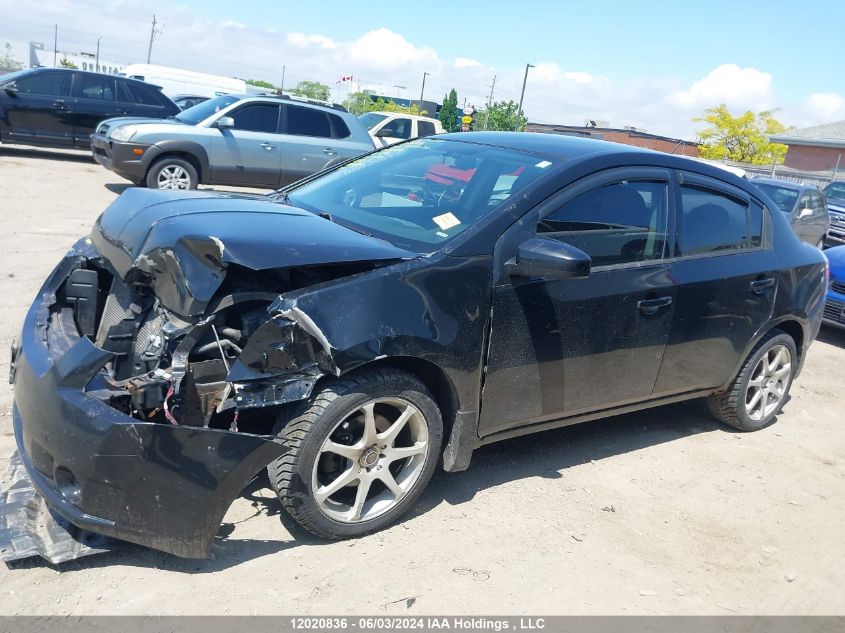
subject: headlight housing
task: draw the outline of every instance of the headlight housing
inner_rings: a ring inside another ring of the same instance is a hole
[[[116,141],[123,142],[129,141],[137,132],[137,126],[133,125],[124,125],[116,128],[111,131],[110,138]]]

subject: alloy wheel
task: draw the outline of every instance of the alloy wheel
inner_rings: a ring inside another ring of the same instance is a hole
[[[336,425],[319,450],[312,470],[312,494],[321,512],[331,519],[344,523],[356,523],[373,519],[391,510],[410,492],[423,470],[429,449],[429,435],[425,418],[417,407],[404,398],[376,398],[357,408]]]
[[[764,419],[777,409],[784,399],[791,375],[791,355],[789,349],[783,345],[775,345],[765,353],[755,366],[746,390],[745,404],[746,412],[751,419],[757,421]]]
[[[157,177],[157,184],[159,189],[189,189],[190,183],[190,177],[187,171],[182,167],[178,165],[166,165],[159,170]]]

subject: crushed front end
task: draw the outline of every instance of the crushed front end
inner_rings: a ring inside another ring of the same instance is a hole
[[[238,432],[238,395],[226,376],[240,348],[235,341],[243,339],[255,317],[248,309],[237,311],[241,332],[232,332],[225,307],[189,322],[169,313],[142,284],[131,285],[118,278],[87,240],[76,245],[49,277],[26,316],[19,344],[13,349],[14,429],[20,456],[36,489],[52,509],[80,528],[192,559],[207,556],[224,514],[231,502],[262,468],[285,452],[285,447],[268,434]]]

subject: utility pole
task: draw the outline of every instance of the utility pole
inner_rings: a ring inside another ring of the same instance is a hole
[[[53,66],[55,69],[57,62],[57,31],[58,29],[57,24],[54,27],[54,59]]]
[[[419,107],[420,111],[422,109],[423,95],[424,97],[425,81],[427,76],[430,76],[430,73],[426,72],[423,73],[421,92],[420,94]]]
[[[284,87],[285,79],[286,65],[283,65],[281,83],[280,90],[280,94],[284,94]]]
[[[516,131],[518,131],[520,122],[522,115],[522,109],[525,91],[527,81],[528,71],[530,68],[535,67],[531,64],[526,64],[525,72],[524,77],[517,115],[516,127]]]
[[[494,90],[496,81],[496,75],[494,75],[490,88],[490,92],[488,98],[487,107],[485,113],[485,118],[484,123],[483,130],[486,130],[489,122],[489,116],[490,110],[492,106]]]
[[[149,44],[148,48],[147,63],[149,65],[151,57],[151,52],[154,39],[157,33],[156,27],[157,23],[156,16],[154,13],[153,17],[151,30]]]
[[[99,64],[100,42],[103,36],[99,36],[97,40],[96,56],[95,61],[95,70],[96,72],[100,72]]]

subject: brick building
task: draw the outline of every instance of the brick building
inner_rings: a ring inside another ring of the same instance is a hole
[[[769,137],[770,141],[787,145],[788,149],[785,157],[784,166],[803,171],[826,172],[841,171],[845,170],[845,120],[801,129],[793,129],[783,133]]]
[[[533,123],[529,122],[526,126],[526,131],[531,132],[548,133],[582,137],[615,142],[674,154],[694,157],[698,156],[698,148],[696,143],[692,142],[653,134],[634,128],[617,128],[593,126],[575,126]]]

